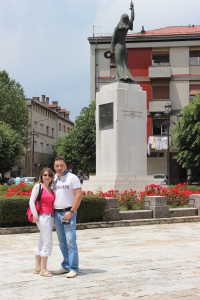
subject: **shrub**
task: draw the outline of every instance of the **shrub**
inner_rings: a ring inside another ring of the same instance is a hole
[[[10,197],[0,197],[0,226],[3,227],[27,226],[31,226],[36,225],[29,222],[26,213],[29,205],[29,201],[30,197],[23,196],[14,196]],[[102,221],[106,205],[106,199],[101,197],[95,196],[84,196],[82,200],[81,204],[78,210],[77,218],[77,222],[83,222]]]

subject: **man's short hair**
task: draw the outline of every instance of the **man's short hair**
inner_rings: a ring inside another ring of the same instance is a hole
[[[56,160],[57,161],[63,160],[66,165],[66,163],[65,158],[62,156],[57,156],[54,160],[54,164]]]

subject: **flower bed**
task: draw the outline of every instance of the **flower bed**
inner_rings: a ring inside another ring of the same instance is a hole
[[[200,189],[195,188],[193,191],[186,183],[183,184],[179,184],[173,187],[169,187],[169,188],[158,185],[153,184],[146,186],[144,191],[138,192],[134,190],[130,189],[123,192],[119,192],[118,190],[110,190],[106,192],[103,192],[100,190],[95,193],[91,192],[92,191],[83,192],[83,195],[92,195],[102,197],[108,197],[117,198],[120,210],[129,210],[142,209],[144,205],[145,196],[166,196],[169,207],[187,207],[189,200],[189,195],[194,194],[200,194]],[[13,196],[30,196],[32,191],[33,185],[29,186],[22,182],[18,185],[13,185],[8,187],[4,186],[0,186],[0,196],[8,197]]]

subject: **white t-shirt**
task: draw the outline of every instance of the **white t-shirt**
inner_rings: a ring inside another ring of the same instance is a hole
[[[55,194],[55,198],[54,207],[56,209],[63,209],[69,207],[71,207],[73,204],[75,199],[75,195],[74,190],[80,188],[81,188],[81,184],[79,178],[75,175],[71,173],[68,172],[66,175],[64,175],[59,179],[56,173],[55,178],[55,180],[53,185],[52,188]]]

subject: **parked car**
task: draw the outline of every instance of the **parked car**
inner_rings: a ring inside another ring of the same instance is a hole
[[[8,186],[9,185],[15,184],[15,181],[13,177],[10,177],[7,182]]]
[[[38,181],[36,177],[23,177],[22,180],[25,184],[33,184],[37,182]]]
[[[83,182],[83,180],[88,180],[88,176],[80,176],[79,179],[82,184]]]
[[[155,181],[156,180],[161,181],[162,186],[163,185],[166,185],[167,183],[168,178],[167,177],[165,174],[154,174],[153,176]]]
[[[200,185],[200,177],[193,176],[189,175],[187,178],[186,183],[189,185]]]

